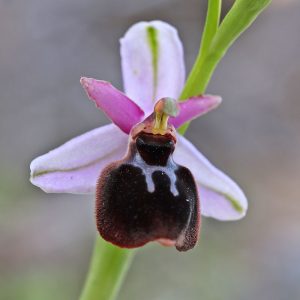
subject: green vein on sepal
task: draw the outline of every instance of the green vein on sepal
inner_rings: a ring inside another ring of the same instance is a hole
[[[230,203],[235,210],[240,213],[243,213],[245,210],[236,199],[227,194],[224,194],[224,195],[226,198]]]
[[[223,196],[229,201],[231,205],[238,213],[242,213],[245,212],[245,208],[240,204],[238,200],[235,199],[235,198],[228,194],[217,190],[212,187],[211,187],[207,185],[203,185],[199,184],[199,185],[208,189],[218,194]],[[201,194],[200,197],[201,199]]]
[[[48,174],[52,173],[61,172],[70,172],[79,170],[85,168],[87,168],[100,162],[104,160],[108,157],[112,155],[118,151],[118,149],[114,149],[116,150],[113,150],[109,153],[103,156],[88,163],[80,165],[81,166],[70,168],[61,169],[55,168],[57,169],[51,169],[35,172],[32,173],[30,179],[34,179],[37,177]]]
[[[153,101],[155,101],[156,95],[157,86],[158,78],[158,63],[159,49],[158,36],[158,32],[156,28],[152,26],[148,26],[150,27],[147,27],[147,37],[152,56],[153,79],[154,90],[153,91]]]

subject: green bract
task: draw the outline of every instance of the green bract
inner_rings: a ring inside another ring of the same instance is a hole
[[[270,4],[272,0],[236,0],[234,4],[219,26],[219,20],[221,8],[221,0],[208,0],[208,7],[207,16],[201,42],[201,46],[195,63],[190,73],[181,95],[181,99],[204,93],[208,85],[212,75],[216,67],[229,48],[234,42],[253,22],[260,13]],[[180,128],[179,132],[182,134],[187,130],[189,124],[187,123]]]

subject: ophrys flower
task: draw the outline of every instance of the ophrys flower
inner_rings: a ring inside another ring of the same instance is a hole
[[[95,129],[72,140],[42,156],[35,159],[31,164],[31,182],[47,192],[90,193],[95,193],[98,176],[109,163],[122,159],[126,152],[128,141],[128,134],[134,125],[140,122],[153,112],[154,105],[157,100],[165,97],[178,98],[184,84],[185,74],[182,46],[175,29],[168,24],[158,21],[142,22],[132,26],[121,40],[121,48],[122,66],[125,94],[119,91],[107,82],[83,77],[81,81],[89,96],[107,115],[114,123]],[[201,211],[203,215],[222,220],[232,220],[239,219],[245,215],[247,208],[247,201],[241,189],[227,176],[216,168],[184,137],[177,135],[177,143],[174,153],[174,162],[189,169],[195,178],[201,200]],[[170,123],[177,127],[194,118],[216,107],[221,101],[220,97],[212,96],[198,96],[179,103],[180,113],[176,118],[170,118]]]

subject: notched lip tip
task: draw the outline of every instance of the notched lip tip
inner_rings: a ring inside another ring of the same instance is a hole
[[[137,250],[135,249],[140,248],[150,244],[150,245],[156,243],[168,248],[173,247],[177,249],[177,240],[171,240],[167,238],[159,237],[161,238],[156,238],[142,242],[142,243],[134,245],[128,245],[118,243],[109,238],[107,239],[100,233],[101,231],[98,227],[98,231],[100,235],[103,239],[106,242],[114,246],[118,247],[122,249],[133,250]],[[178,250],[181,251],[187,251],[185,250]]]
[[[168,247],[175,247],[176,245],[176,240],[173,240],[165,238],[158,238],[160,239],[156,239],[156,240],[152,242],[157,242],[163,246]]]

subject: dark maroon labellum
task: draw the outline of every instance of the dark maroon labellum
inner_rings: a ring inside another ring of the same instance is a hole
[[[191,172],[186,168],[175,163],[172,157],[175,147],[176,140],[172,134],[161,135],[148,133],[141,130],[130,142],[128,154],[123,160],[113,163],[106,167],[99,178],[96,194],[96,212],[97,228],[104,239],[118,246],[128,248],[140,247],[150,241],[160,241],[164,244],[173,245],[180,251],[185,251],[194,247],[198,239],[200,220],[199,202],[197,188]]]

